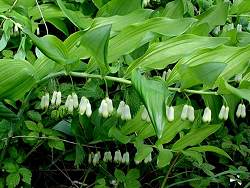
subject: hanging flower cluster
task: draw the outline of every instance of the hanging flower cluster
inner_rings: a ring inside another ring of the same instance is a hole
[[[42,95],[40,106],[41,106],[41,110],[42,108],[43,110],[48,108],[49,106],[49,93],[46,93],[43,97]]]
[[[87,117],[90,117],[92,113],[91,105],[88,99],[84,96],[83,96],[80,101],[79,108],[79,113],[80,115],[84,115],[86,112]]]
[[[192,106],[188,105],[185,104],[183,107],[181,115],[181,119],[184,120],[190,120],[188,121],[193,122],[195,118],[194,112],[194,108]]]
[[[246,106],[243,104],[239,104],[236,112],[236,116],[239,118],[242,117],[240,118],[245,118],[246,116]]]
[[[146,164],[152,161],[152,155],[150,152],[149,154],[144,160],[145,165]],[[134,160],[135,164],[137,165],[141,163],[141,161]]]
[[[220,112],[219,113],[219,119],[224,120],[226,121],[228,118],[229,112],[229,108],[227,105],[225,108],[224,104],[221,108]]]
[[[121,101],[119,104],[117,111],[118,116],[120,116],[122,120],[129,120],[131,119],[131,115],[130,108],[124,101]]]
[[[205,123],[210,123],[211,121],[211,115],[212,115],[211,111],[209,107],[206,107],[204,111],[203,118],[202,116],[202,121]]]
[[[113,109],[113,105],[112,100],[107,97],[106,98],[102,100],[101,104],[98,111],[99,111],[99,113],[102,117],[107,118],[112,114],[114,107]]]
[[[112,156],[112,153],[109,151],[104,153],[103,158],[103,162],[113,162],[119,164],[124,164],[128,165],[130,161],[130,157],[129,152],[126,152],[122,155],[120,150],[117,150],[114,155],[114,159]],[[101,155],[100,151],[99,151],[94,154],[92,151],[89,155],[88,160],[89,165],[90,164],[93,164],[95,166],[99,163],[101,159]]]
[[[54,91],[52,96],[51,103],[52,106],[57,106],[57,107],[61,105],[61,92],[59,91],[60,92]]]

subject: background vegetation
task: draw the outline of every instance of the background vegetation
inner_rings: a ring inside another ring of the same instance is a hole
[[[249,67],[250,51],[250,0],[218,0],[91,0],[0,0],[1,39],[0,44],[0,187],[125,187],[129,188],[146,187],[249,187],[250,143],[249,111],[250,91],[250,71]]]

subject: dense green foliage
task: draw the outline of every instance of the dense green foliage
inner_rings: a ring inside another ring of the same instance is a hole
[[[245,187],[250,187],[250,130],[249,123],[250,79],[250,0],[244,0],[163,0],[0,0],[1,39],[0,44],[0,187],[125,187],[129,188],[146,187]]]

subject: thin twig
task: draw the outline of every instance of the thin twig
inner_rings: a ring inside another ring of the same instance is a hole
[[[44,23],[47,35],[48,35],[49,31],[48,33],[48,28],[44,17],[41,9],[39,3],[38,5],[38,1],[36,0],[36,3],[39,11],[42,19]]]
[[[175,165],[177,160],[179,157],[180,153],[178,153],[174,160],[169,168],[167,173],[165,177],[161,186],[161,188],[164,188],[166,184],[170,174],[172,170]]]
[[[4,138],[0,140],[3,141],[10,139],[26,138],[42,139],[52,140],[59,141],[63,141],[63,142],[75,145],[79,145],[79,143],[73,142],[68,140],[57,138],[42,136],[41,137],[37,136],[11,136],[13,137]],[[99,147],[93,146],[82,144],[80,144],[81,146],[91,148],[101,148]]]
[[[49,79],[56,77],[70,75],[74,77],[89,78],[103,79],[118,82],[124,84],[131,85],[132,83],[131,81],[123,78],[114,77],[110,76],[105,76],[92,74],[75,72],[69,72],[68,74],[64,71],[63,71],[55,73],[51,74],[50,74],[39,81],[38,84],[48,80]],[[169,92],[170,91],[179,92],[184,92],[193,94],[210,95],[218,95],[218,93],[214,91],[195,90],[185,89],[170,87],[168,87]]]

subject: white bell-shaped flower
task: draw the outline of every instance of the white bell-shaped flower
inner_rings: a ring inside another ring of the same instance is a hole
[[[113,103],[111,99],[107,97],[106,99],[105,99],[108,106],[108,113],[111,114],[112,113],[114,108],[113,107]]]
[[[92,110],[90,102],[88,101],[86,108],[86,116],[89,117],[92,115]]]
[[[120,117],[122,114],[125,106],[125,102],[123,101],[122,101],[119,103],[119,105],[117,109],[117,113]]]
[[[226,110],[226,107],[223,105],[220,110],[219,114],[218,118],[219,116],[219,119],[223,120],[224,119],[224,115]]]
[[[67,109],[69,113],[73,113],[74,107],[74,102],[72,96],[73,95],[68,95],[67,100],[66,98],[65,106]]]
[[[61,91],[57,92],[56,99],[56,103],[55,101],[56,106],[60,106],[61,104],[61,92],[59,92]]]
[[[129,153],[127,152],[126,151],[123,155],[122,159],[122,163],[124,163],[128,165],[129,163],[130,158],[129,157]]]
[[[57,91],[54,91],[52,95],[51,101],[51,105],[54,106],[55,106],[57,95]]]
[[[243,104],[239,104],[236,112],[236,115],[238,118],[241,117],[242,105]]]
[[[229,108],[228,105],[225,109],[224,118],[224,120],[227,120],[229,115]]]
[[[166,106],[166,116],[169,122],[175,121],[174,120],[174,110],[173,106],[168,107],[170,106]]]
[[[242,25],[241,24],[237,24],[237,28],[236,26],[238,32],[242,32]]]
[[[145,165],[146,164],[152,161],[152,157],[151,152],[144,160]]]
[[[126,104],[124,107],[123,111],[122,112],[121,119],[124,120],[130,120],[131,118],[131,114],[129,106]]]
[[[122,156],[120,150],[117,150],[115,153],[114,158],[114,162],[117,163],[121,163],[122,161]]]
[[[74,108],[78,108],[78,103],[79,105],[78,101],[78,97],[77,94],[73,92],[72,95],[73,102],[73,106]]]
[[[186,120],[188,117],[188,113],[189,107],[186,103],[183,107],[181,115],[181,119],[184,120]]]
[[[42,110],[45,108],[45,96],[42,96],[41,99],[40,106]]]
[[[103,116],[105,118],[107,118],[109,115],[108,109],[108,105],[106,101],[107,100],[102,100],[101,104],[98,111],[99,111],[99,114]]]
[[[143,111],[141,115],[141,119],[144,121],[149,122],[147,123],[151,122],[147,109],[146,109],[144,105],[143,110]]]
[[[240,83],[242,79],[243,74],[242,76],[242,74],[237,74],[236,76],[235,74],[234,80],[235,82]]]
[[[44,108],[46,108],[46,110],[49,106],[49,101],[50,101],[49,97],[49,93],[46,93],[44,97]]]
[[[92,162],[93,157],[94,155],[92,151],[88,156],[88,163],[91,164]]]
[[[93,161],[92,162],[95,167],[97,163],[98,165],[100,158],[98,153],[96,153],[93,158]]]
[[[87,98],[83,96],[80,101],[79,106],[79,113],[80,115],[84,115],[86,111],[87,107],[88,99]]]
[[[241,109],[241,117],[244,118],[246,117],[246,107],[243,103]]]
[[[188,120],[191,122],[193,122],[195,118],[194,112],[194,108],[191,106],[189,106],[188,111]]]
[[[202,119],[203,122],[207,123],[211,122],[211,111],[209,107],[206,107],[204,111],[204,113]]]

